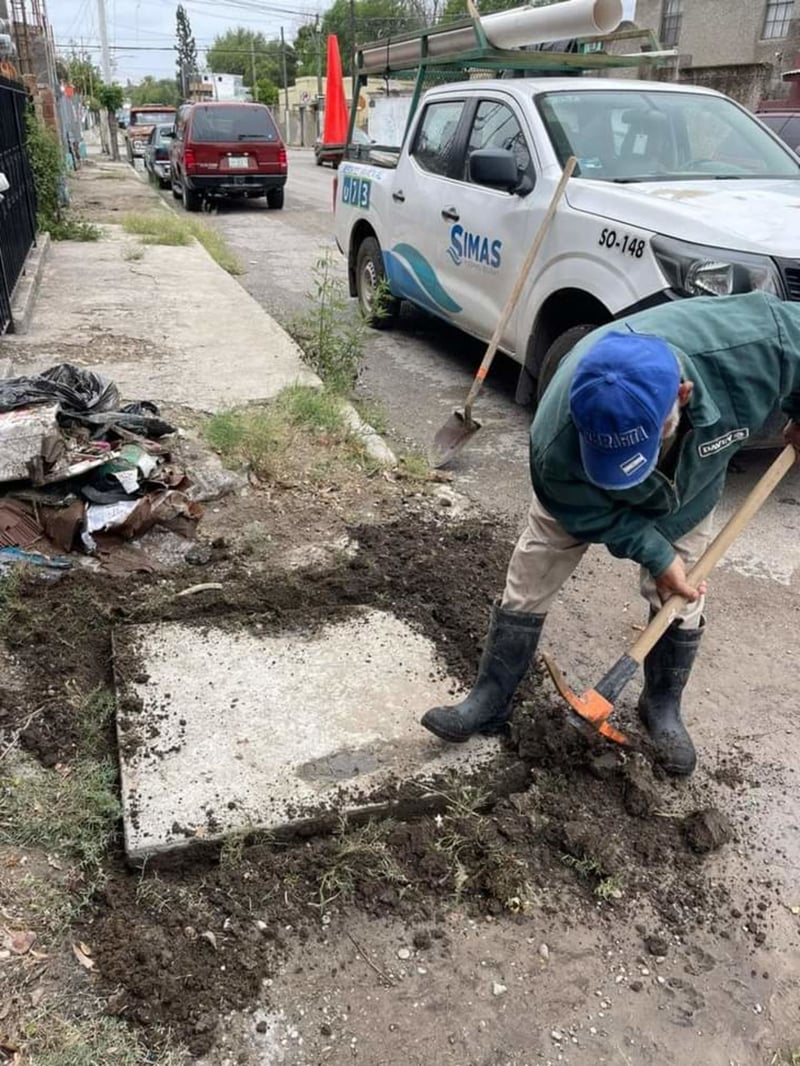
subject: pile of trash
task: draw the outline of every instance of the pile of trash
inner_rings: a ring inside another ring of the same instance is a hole
[[[5,488],[0,500],[0,570],[21,561],[52,570],[69,568],[73,561],[63,556],[76,551],[95,557],[98,563],[117,570],[153,569],[146,556],[127,543],[158,524],[186,537],[193,536],[203,509],[186,495],[190,483],[184,471],[173,465],[166,439],[177,429],[161,418],[157,405],[147,401],[122,406],[116,384],[99,374],[62,363],[38,375],[0,380],[0,483]]]

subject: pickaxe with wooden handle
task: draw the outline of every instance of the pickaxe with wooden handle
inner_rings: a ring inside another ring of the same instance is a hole
[[[561,671],[551,656],[543,655],[544,662],[559,692],[568,704],[572,721],[581,728],[589,728],[621,745],[630,745],[630,739],[608,722],[619,696],[655,645],[687,603],[683,596],[675,594],[667,600],[635,643],[611,668],[594,688],[579,696],[568,685]],[[787,445],[754,487],[738,510],[729,520],[687,576],[688,583],[694,587],[705,580],[743,529],[750,521],[796,461],[798,455],[792,445]]]

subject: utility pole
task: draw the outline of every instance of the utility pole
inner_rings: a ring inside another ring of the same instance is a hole
[[[281,48],[282,68],[284,88],[284,97],[286,116],[287,131],[288,131],[289,113],[288,83],[286,57],[286,53],[284,33],[284,28],[281,27],[280,35],[281,39]]]
[[[316,53],[317,100],[316,115],[316,135],[320,138],[322,129],[320,118],[321,109],[320,104],[322,97],[322,55],[320,25],[320,17],[316,14],[315,21]]]
[[[352,99],[354,106],[356,101],[356,64],[355,60],[356,54],[356,25],[355,0],[350,0],[350,22],[351,44],[350,58],[352,74]]]
[[[256,67],[255,48],[253,39],[251,39],[250,46],[251,67],[252,87],[252,93],[254,102],[259,102],[256,74]]]
[[[98,25],[101,47],[101,53],[102,71],[104,80],[107,84],[111,84],[112,74],[107,24],[106,5],[106,0],[97,0],[98,6]]]

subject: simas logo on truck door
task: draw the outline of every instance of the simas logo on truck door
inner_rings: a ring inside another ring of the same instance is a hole
[[[497,238],[493,240],[486,236],[468,231],[461,224],[454,224],[450,231],[450,243],[446,254],[456,266],[460,266],[464,261],[493,269],[499,268],[502,262],[501,251],[503,242]]]

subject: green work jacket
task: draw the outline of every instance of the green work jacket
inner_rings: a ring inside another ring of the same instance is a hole
[[[675,558],[674,542],[708,515],[721,496],[727,467],[735,453],[761,429],[778,403],[794,421],[800,421],[800,303],[785,302],[761,292],[729,297],[692,298],[646,310],[604,326],[582,339],[562,362],[539,405],[530,433],[531,478],[536,496],[568,533],[582,541],[605,544],[614,556],[634,560],[658,577]],[[578,434],[569,410],[570,385],[579,360],[604,332],[624,330],[659,337],[670,345],[680,361],[683,379],[695,383],[687,411],[689,428],[682,440],[672,481],[657,469],[640,485],[621,491],[604,490],[590,483],[582,466]]]

